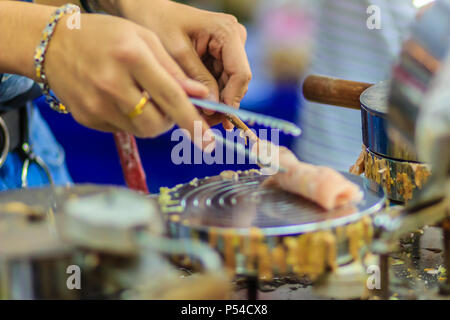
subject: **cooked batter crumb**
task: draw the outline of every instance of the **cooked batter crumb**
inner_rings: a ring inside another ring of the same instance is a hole
[[[220,174],[220,176],[222,179],[223,180],[238,181],[239,179],[239,174],[237,172],[230,170],[225,170],[227,171],[222,171]]]

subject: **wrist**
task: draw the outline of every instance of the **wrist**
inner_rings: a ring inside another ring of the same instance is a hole
[[[0,2],[0,29],[5,31],[0,38],[0,68],[0,72],[18,74],[37,80],[34,63],[34,55],[36,47],[41,38],[43,30],[49,18],[54,10],[54,7],[24,3],[12,1]]]

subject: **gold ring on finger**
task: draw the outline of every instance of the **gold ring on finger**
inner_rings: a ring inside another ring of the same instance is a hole
[[[128,113],[128,117],[131,119],[133,119],[143,113],[145,107],[149,101],[150,98],[147,92],[143,92],[143,96],[142,97],[138,103],[131,112]]]

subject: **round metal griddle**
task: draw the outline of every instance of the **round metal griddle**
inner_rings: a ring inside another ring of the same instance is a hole
[[[176,205],[166,206],[169,221],[173,222],[177,225],[182,225],[194,230],[203,231],[213,228],[219,231],[233,228],[237,232],[243,235],[247,234],[252,227],[261,229],[265,236],[283,236],[331,229],[357,221],[366,215],[371,215],[382,208],[384,201],[384,197],[376,194],[366,188],[362,177],[343,173],[347,178],[358,185],[364,194],[363,201],[355,205],[348,205],[328,212],[309,200],[294,194],[289,193],[272,186],[266,186],[262,183],[268,177],[246,172],[240,172],[238,180],[230,180],[217,176],[202,179],[192,183],[181,185],[170,192],[171,198]]]
[[[232,179],[226,179],[221,175],[207,178],[180,185],[168,191],[163,189],[159,199],[161,208],[166,214],[169,234],[173,237],[184,239],[196,239],[206,242],[223,256],[226,268],[232,273],[269,280],[275,275],[297,274],[301,276],[306,275],[314,279],[328,270],[333,270],[339,265],[344,265],[360,257],[371,238],[371,223],[368,217],[382,208],[385,196],[380,196],[366,188],[362,177],[343,173],[349,179],[358,185],[363,193],[363,200],[358,204],[345,206],[329,211],[302,197],[265,184],[266,176],[262,176],[254,171],[241,172]],[[300,244],[311,243],[302,249],[303,254],[292,247]],[[327,257],[324,252],[331,255]]]

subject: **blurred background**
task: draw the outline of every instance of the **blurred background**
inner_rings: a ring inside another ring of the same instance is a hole
[[[242,102],[241,108],[267,114],[292,121],[297,118],[302,106],[300,91],[300,83],[309,65],[313,46],[313,37],[315,30],[315,6],[320,1],[304,0],[284,0],[280,1],[256,0],[198,0],[196,1],[180,1],[201,8],[233,14],[247,27],[248,37],[246,48],[253,74],[248,93]],[[40,109],[58,140],[64,147],[70,173],[75,183],[93,183],[123,185],[124,182],[112,134],[101,133],[85,128],[78,124],[69,116],[62,116],[43,106],[43,101],[39,100]],[[171,131],[155,139],[139,139],[138,144],[142,160],[147,176],[150,192],[158,192],[160,186],[172,186],[192,179],[215,175],[226,169],[243,170],[252,167],[248,165],[174,165],[171,160],[171,148],[179,142],[171,142]],[[280,135],[280,144],[291,148],[293,142],[291,137]],[[420,6],[425,1],[415,0],[415,5]],[[221,126],[216,127],[223,131]]]

